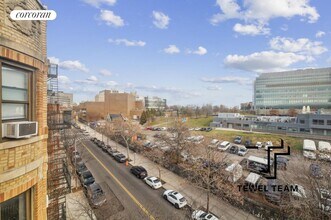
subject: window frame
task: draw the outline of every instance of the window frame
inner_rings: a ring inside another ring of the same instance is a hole
[[[36,92],[36,78],[35,73],[36,69],[31,67],[1,58],[0,59],[0,89],[1,93],[0,98],[0,117],[1,121],[0,132],[0,143],[3,142],[2,133],[2,124],[7,122],[24,121],[31,121],[35,120]],[[3,67],[7,67],[21,70],[22,71],[27,73],[28,80],[27,91],[27,95],[28,97],[27,101],[3,100],[2,97],[2,69]],[[26,112],[26,117],[21,119],[10,119],[2,120],[2,103],[20,104],[24,104],[27,105]]]

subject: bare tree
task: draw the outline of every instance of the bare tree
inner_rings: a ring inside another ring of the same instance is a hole
[[[133,143],[134,139],[136,139],[138,134],[140,133],[140,129],[139,125],[129,120],[124,120],[118,119],[108,123],[107,123],[105,131],[108,135],[113,137],[116,138],[118,142],[124,144],[127,149],[127,154],[128,162],[130,159],[129,151],[130,149],[130,144]]]
[[[298,193],[289,193],[289,202],[281,206],[283,211],[290,217],[301,219],[331,219],[331,171],[329,162],[319,161],[310,161],[304,158],[300,155],[291,155],[290,165],[287,171],[280,174],[285,183],[291,185],[300,185]]]
[[[188,168],[190,172],[189,179],[197,186],[205,190],[206,194],[206,211],[209,212],[210,206],[210,196],[213,191],[221,190],[219,186],[226,187],[225,192],[229,194],[235,192],[235,187],[231,187],[231,183],[226,180],[228,176],[225,172],[225,168],[231,163],[228,159],[227,154],[218,150],[213,146],[209,144],[211,140],[207,139],[205,141],[197,145],[195,149],[199,151],[193,152],[203,157],[199,160],[194,160]]]

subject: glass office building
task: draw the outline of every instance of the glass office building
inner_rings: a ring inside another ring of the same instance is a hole
[[[321,68],[319,69],[307,69],[283,72],[265,73],[261,74],[255,81],[254,86],[254,101],[255,109],[288,109],[293,108],[300,109],[304,106],[309,106],[312,108],[331,108],[331,68]]]

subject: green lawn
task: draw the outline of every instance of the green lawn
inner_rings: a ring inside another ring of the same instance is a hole
[[[203,117],[195,119],[196,118],[189,118],[185,124],[189,127],[209,127],[210,123],[213,121],[213,117],[211,116],[209,117]]]
[[[280,144],[280,138],[282,138],[285,142],[285,146],[289,145],[293,150],[302,150],[303,139],[299,138],[286,136],[287,135],[271,134],[255,133],[236,131],[214,130],[210,132],[198,132],[203,135],[211,138],[215,138],[220,140],[233,142],[234,138],[237,136],[242,136],[244,144],[246,140],[252,140],[250,141],[254,144],[258,141],[262,142],[271,141],[272,141],[274,145],[276,145]]]

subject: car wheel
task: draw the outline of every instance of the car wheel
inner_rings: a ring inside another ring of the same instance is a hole
[[[179,206],[176,202],[175,207],[175,208],[179,209]]]
[[[167,200],[167,195],[164,195],[163,198]]]

